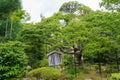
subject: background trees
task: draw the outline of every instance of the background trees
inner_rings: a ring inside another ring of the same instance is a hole
[[[80,2],[74,1],[70,1],[65,3],[60,7],[59,11],[66,13],[78,13],[76,14],[80,15],[86,14],[92,11],[90,8],[84,5],[79,3]]]
[[[118,40],[119,36],[119,19],[116,19],[119,17],[119,13],[115,13],[96,11],[97,12],[90,11],[92,12],[82,15],[78,15],[68,11],[67,14],[61,13],[62,9],[64,11],[65,6],[63,6],[60,8],[60,12],[59,12],[48,18],[44,18],[41,22],[36,24],[35,26],[38,26],[35,28],[38,32],[42,32],[41,33],[37,33],[41,38],[42,36],[42,40],[41,44],[43,44],[46,51],[47,52],[54,50],[58,50],[59,52],[60,47],[65,46],[69,49],[76,43],[79,45],[81,43],[83,44],[84,48],[83,53],[86,60],[91,60],[93,62],[98,62],[98,53],[102,56],[101,58],[103,63],[109,63],[109,60],[113,58],[109,57],[112,55],[114,56],[114,61],[116,57],[115,58],[115,53],[119,54],[119,44]],[[69,2],[64,4],[65,5],[69,4],[74,5]],[[80,3],[74,2],[72,2],[76,4],[75,6]],[[115,23],[117,24],[113,24],[113,22]],[[63,23],[60,22],[63,21]],[[36,30],[32,31],[35,32],[35,31]],[[69,8],[71,8],[70,6]],[[27,40],[26,38],[25,40]],[[33,41],[32,39],[31,41]],[[46,45],[46,49],[45,47]]]
[[[27,13],[23,10],[21,10],[21,0],[13,0],[9,1],[5,0],[1,0],[0,3],[0,12],[1,10],[0,15],[0,40],[3,41],[9,40],[13,40],[17,39],[19,35],[22,28],[21,19],[24,19],[26,14]]]

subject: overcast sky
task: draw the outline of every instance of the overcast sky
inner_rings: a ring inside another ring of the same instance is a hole
[[[40,14],[41,14],[46,17],[51,17],[49,16],[53,15],[56,11],[57,13],[60,7],[64,2],[73,1],[75,0],[23,0],[22,1],[22,5],[24,10],[25,10],[30,14],[31,18],[31,22],[36,22],[40,21]],[[88,6],[94,10],[96,10],[100,9],[99,6],[99,2],[102,0],[76,0],[77,1],[84,4],[84,5]]]

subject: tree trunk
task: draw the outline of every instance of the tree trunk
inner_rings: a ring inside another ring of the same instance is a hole
[[[66,54],[74,54],[75,62],[77,65],[81,65],[83,62],[83,56],[82,55],[83,47],[82,42],[79,47],[79,49],[77,45],[73,45],[73,46],[72,50],[66,50],[65,47],[62,47],[60,48],[61,52],[65,53]]]
[[[5,34],[5,39],[7,37],[7,33],[8,25],[8,15],[7,17],[6,23]]]
[[[12,32],[13,24],[13,20],[11,20],[11,24],[10,33],[10,39],[12,39]]]

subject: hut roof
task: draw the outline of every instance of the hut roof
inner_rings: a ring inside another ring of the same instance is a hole
[[[47,56],[49,56],[56,53],[56,54],[60,54],[61,56],[62,53],[57,51],[53,51],[47,54]]]

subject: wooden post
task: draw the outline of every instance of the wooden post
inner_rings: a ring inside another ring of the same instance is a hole
[[[75,73],[75,77],[77,77],[76,72],[76,61],[75,56],[76,58],[76,53],[78,49],[77,45],[73,45],[74,55],[74,63]]]
[[[101,59],[100,61],[101,57],[99,51],[98,53],[98,59],[99,65],[98,63],[99,69],[99,71],[101,80],[102,80],[102,75],[101,64]]]
[[[10,39],[12,39],[12,32],[13,24],[13,20],[11,20],[11,24],[10,33]]]
[[[75,55],[75,51],[74,54],[74,65],[75,73],[75,77],[77,77],[76,72],[76,64]]]
[[[116,58],[116,62],[118,73],[119,71],[119,65],[118,58],[118,54],[116,50],[115,49]]]
[[[7,17],[5,30],[5,39],[7,37],[7,33],[8,25],[8,15]]]

